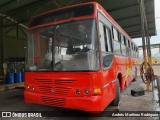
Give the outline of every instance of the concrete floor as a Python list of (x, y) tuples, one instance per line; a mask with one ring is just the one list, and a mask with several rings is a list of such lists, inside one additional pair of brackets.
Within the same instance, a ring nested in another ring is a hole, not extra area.
[(153, 65), (154, 74), (160, 76), (160, 65)]
[[(61, 109), (47, 106), (29, 104), (25, 104), (24, 101), (23, 92), (25, 91), (22, 89), (13, 89), (15, 90), (10, 90), (2, 92), (0, 92), (0, 111), (41, 111), (62, 111), (65, 109)], [(130, 84), (128, 88), (121, 92), (120, 111), (152, 111), (153, 109), (153, 96), (152, 92), (145, 92), (145, 94), (144, 96), (136, 97), (131, 96), (130, 91), (131, 89), (141, 87), (146, 88), (145, 84), (144, 84), (140, 78), (137, 78), (137, 81)], [(109, 120), (107, 119), (116, 120), (150, 120), (154, 119), (150, 117), (143, 118), (145, 117), (99, 117), (92, 115), (94, 116), (88, 117), (84, 117), (84, 115), (85, 113), (79, 111), (72, 111), (71, 109), (71, 113), (73, 112), (75, 115), (75, 113), (81, 116), (82, 117), (63, 117), (63, 113), (65, 112), (62, 112), (61, 117), (57, 117), (39, 118), (10, 118), (10, 120), (17, 120), (26, 119), (33, 120), (31, 119), (44, 120), (61, 120), (65, 119), (72, 120), (82, 119), (101, 120)], [(2, 118), (5, 120), (7, 119), (8, 120), (8, 118)], [(0, 119), (2, 119), (1, 117)]]

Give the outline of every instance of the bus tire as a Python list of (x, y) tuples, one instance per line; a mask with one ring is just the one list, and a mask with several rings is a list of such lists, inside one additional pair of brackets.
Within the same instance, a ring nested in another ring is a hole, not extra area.
[(119, 79), (117, 77), (116, 84), (116, 96), (114, 100), (113, 100), (111, 104), (114, 106), (118, 106), (120, 101), (120, 90)]

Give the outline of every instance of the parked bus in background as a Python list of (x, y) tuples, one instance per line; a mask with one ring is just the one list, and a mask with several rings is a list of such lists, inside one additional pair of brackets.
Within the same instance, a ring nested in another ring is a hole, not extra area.
[(97, 2), (90, 2), (69, 6), (37, 15), (30, 20), (28, 31), (28, 50), (25, 75), (25, 90), (24, 95), (26, 103), (30, 103), (46, 105), (57, 107), (67, 108), (81, 110), (89, 112), (99, 112), (104, 111), (107, 106), (111, 103), (114, 105), (118, 105), (120, 100), (120, 91), (124, 90), (135, 77), (136, 71), (136, 63), (138, 55), (138, 48), (128, 35), (102, 7)]

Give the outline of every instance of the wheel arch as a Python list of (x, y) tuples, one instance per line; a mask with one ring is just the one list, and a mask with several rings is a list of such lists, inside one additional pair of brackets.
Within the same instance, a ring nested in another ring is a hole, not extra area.
[(118, 73), (117, 77), (119, 80), (120, 88), (122, 91), (122, 74), (120, 73)]

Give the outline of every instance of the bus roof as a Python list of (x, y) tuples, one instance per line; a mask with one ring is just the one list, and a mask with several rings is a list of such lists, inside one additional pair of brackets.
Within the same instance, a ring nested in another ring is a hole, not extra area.
[(53, 13), (57, 11), (59, 11), (71, 8), (85, 5), (89, 4), (93, 4), (96, 8), (98, 10), (104, 11), (103, 12), (110, 22), (120, 30), (127, 38), (127, 39), (131, 40), (131, 38), (121, 27), (109, 14), (99, 3), (95, 2), (86, 2), (88, 3), (83, 3), (74, 5), (68, 6), (61, 8), (56, 9), (42, 13), (32, 17), (30, 21), (30, 22), (35, 19), (41, 17), (42, 17), (48, 14)]

